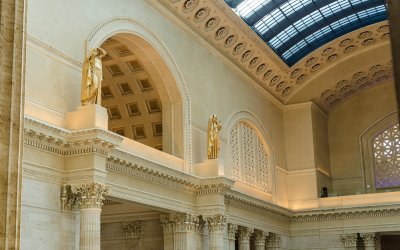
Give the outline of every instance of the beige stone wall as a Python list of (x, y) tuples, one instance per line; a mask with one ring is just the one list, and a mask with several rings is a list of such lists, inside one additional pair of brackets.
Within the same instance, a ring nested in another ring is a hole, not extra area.
[(329, 141), (333, 192), (339, 195), (346, 195), (364, 192), (364, 185), (362, 171), (360, 144), (359, 139), (361, 134), (372, 124), (385, 115), (396, 110), (396, 102), (393, 81), (371, 89), (353, 98), (330, 113), (328, 121)]
[[(80, 67), (79, 62), (83, 60), (85, 49), (85, 42), (90, 34), (99, 24), (113, 17), (124, 16), (139, 22), (155, 34), (168, 50), (176, 62), (176, 67), (181, 73), (188, 89), (191, 107), (193, 150), (193, 163), (202, 162), (206, 157), (206, 140), (205, 133), (208, 117), (213, 113), (217, 114), (223, 125), (228, 124), (232, 116), (239, 111), (246, 110), (254, 114), (264, 126), (271, 138), (277, 165), (285, 168), (284, 145), (282, 119), (282, 112), (274, 103), (263, 96), (254, 86), (254, 82), (203, 41), (180, 27), (180, 22), (161, 13), (145, 1), (120, 1), (117, 5), (106, 0), (81, 2), (76, 0), (63, 4), (63, 11), (59, 13), (52, 10), (60, 8), (58, 3), (50, 0), (40, 0), (33, 2), (28, 2), (28, 18), (27, 75), (26, 79), (27, 91), (27, 114), (45, 119), (52, 123), (63, 125), (62, 117), (65, 112), (72, 111), (79, 105), (80, 83)], [(222, 133), (223, 141), (225, 141), (229, 128), (224, 127)]]

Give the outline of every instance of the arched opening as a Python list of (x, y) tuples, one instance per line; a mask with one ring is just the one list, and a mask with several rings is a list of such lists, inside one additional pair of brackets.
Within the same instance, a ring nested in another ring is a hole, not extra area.
[(153, 148), (160, 150), (178, 157), (183, 158), (183, 119), (182, 100), (173, 77), (168, 67), (154, 48), (143, 39), (133, 34), (119, 33), (106, 39), (100, 46), (108, 53), (103, 59), (102, 106), (106, 108), (109, 116), (109, 130)]
[(393, 112), (387, 115), (386, 115), (371, 125), (360, 137), (365, 184), (367, 193), (376, 192), (398, 191), (400, 188), (399, 166), (400, 158), (400, 148), (399, 127), (398, 112)]

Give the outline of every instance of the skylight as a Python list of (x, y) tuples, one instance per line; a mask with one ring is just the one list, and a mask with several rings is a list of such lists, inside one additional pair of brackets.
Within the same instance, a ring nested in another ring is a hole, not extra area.
[(385, 0), (225, 0), (230, 7), (290, 66), (294, 64), (311, 52), (326, 43), (342, 35), (368, 25), (388, 19)]

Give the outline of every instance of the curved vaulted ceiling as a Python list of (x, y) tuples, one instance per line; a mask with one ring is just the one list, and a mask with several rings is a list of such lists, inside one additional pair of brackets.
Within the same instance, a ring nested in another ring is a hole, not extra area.
[(345, 34), (371, 24), (382, 21), (387, 19), (386, 5), (384, 0), (224, 0), (228, 5), (290, 66), (293, 65), (314, 50), (331, 41)]

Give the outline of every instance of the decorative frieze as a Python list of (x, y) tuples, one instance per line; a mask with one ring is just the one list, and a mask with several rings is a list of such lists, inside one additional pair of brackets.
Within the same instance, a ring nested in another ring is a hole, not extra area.
[(122, 228), (124, 229), (125, 233), (125, 237), (128, 239), (136, 239), (140, 238), (141, 225), (141, 221), (131, 221), (133, 222), (123, 223), (122, 224)]

